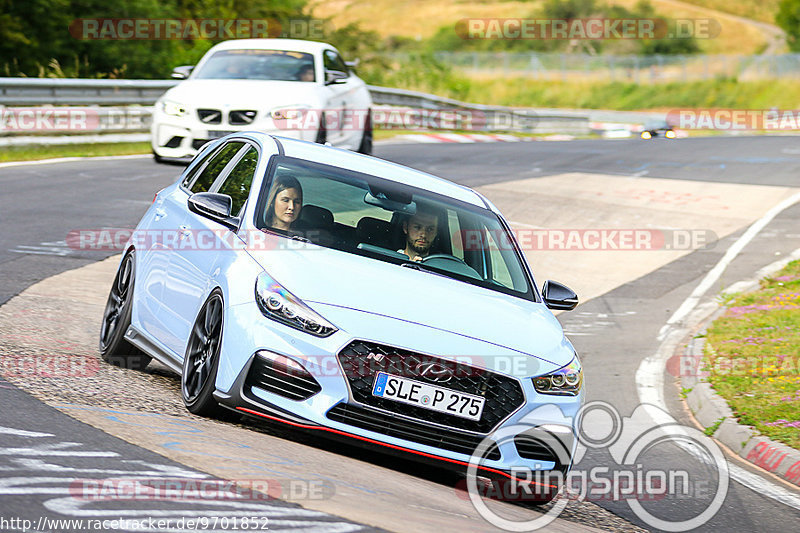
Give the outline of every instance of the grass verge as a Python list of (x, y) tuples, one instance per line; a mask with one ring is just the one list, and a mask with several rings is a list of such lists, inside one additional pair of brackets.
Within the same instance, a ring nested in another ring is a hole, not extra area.
[(149, 142), (131, 143), (74, 144), (68, 145), (31, 145), (3, 147), (0, 151), (0, 162), (25, 161), (67, 157), (83, 157), (141, 154), (150, 153), (151, 149)]
[(773, 277), (762, 280), (760, 290), (735, 296), (730, 302), (726, 312), (708, 328), (705, 349), (704, 370), (709, 372), (708, 380), (714, 388), (728, 403), (734, 413), (742, 423), (753, 426), (765, 435), (800, 450), (800, 261), (794, 261)]

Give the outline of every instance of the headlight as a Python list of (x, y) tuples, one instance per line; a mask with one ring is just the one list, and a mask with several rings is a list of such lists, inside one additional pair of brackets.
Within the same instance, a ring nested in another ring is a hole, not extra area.
[(579, 394), (582, 386), (582, 369), (577, 354), (570, 363), (554, 372), (543, 376), (532, 378), (534, 387), (537, 392), (541, 394), (575, 396)]
[(163, 100), (161, 103), (162, 111), (166, 114), (176, 116), (183, 116), (187, 114), (185, 107), (179, 103), (167, 100)]
[(308, 110), (306, 106), (297, 105), (295, 106), (289, 106), (278, 108), (271, 110), (270, 115), (274, 120), (294, 120), (301, 119)]
[(337, 328), (311, 309), (263, 271), (257, 278), (255, 288), (255, 298), (262, 313), (269, 318), (318, 337), (327, 337), (336, 332)]

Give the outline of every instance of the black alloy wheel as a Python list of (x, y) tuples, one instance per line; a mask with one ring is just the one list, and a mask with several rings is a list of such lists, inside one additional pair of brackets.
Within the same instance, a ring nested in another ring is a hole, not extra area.
[(190, 412), (203, 416), (216, 416), (221, 413), (221, 408), (213, 397), (218, 366), (223, 329), (223, 301), (221, 293), (217, 290), (210, 295), (198, 315), (190, 335), (184, 360), (182, 376), (182, 394), (185, 405)]

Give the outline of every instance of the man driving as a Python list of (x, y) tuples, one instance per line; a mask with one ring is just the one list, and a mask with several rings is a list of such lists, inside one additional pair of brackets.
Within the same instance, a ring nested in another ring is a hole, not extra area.
[(438, 230), (438, 219), (437, 215), (429, 211), (419, 210), (407, 220), (403, 222), (403, 231), (406, 238), (406, 245), (404, 250), (399, 250), (399, 252), (404, 254), (414, 261), (420, 261), (429, 255), (433, 244), (436, 238)]

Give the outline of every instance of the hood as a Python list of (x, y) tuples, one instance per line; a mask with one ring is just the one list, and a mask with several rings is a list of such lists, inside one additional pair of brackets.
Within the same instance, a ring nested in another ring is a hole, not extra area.
[(278, 106), (304, 104), (313, 107), (320, 107), (319, 92), (320, 88), (317, 83), (282, 81), (260, 80), (216, 79), (191, 79), (182, 82), (165, 93), (163, 98), (191, 107), (234, 107), (241, 109), (271, 109)]
[[(565, 338), (560, 324), (544, 305), (441, 276), (335, 250), (308, 245), (306, 250), (262, 250), (251, 253), (270, 276), (311, 307), (318, 303), (379, 315), (463, 336), (534, 356), (559, 367), (569, 363), (573, 356), (571, 346)], [(325, 317), (325, 309), (317, 305), (315, 310)], [(347, 324), (336, 324), (346, 330)]]

